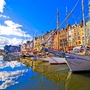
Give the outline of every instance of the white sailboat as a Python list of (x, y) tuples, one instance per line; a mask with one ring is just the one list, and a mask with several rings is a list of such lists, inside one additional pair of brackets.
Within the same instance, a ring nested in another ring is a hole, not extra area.
[(85, 34), (86, 36), (85, 32), (86, 34), (85, 28), (84, 15), (84, 0), (82, 0), (82, 4), (83, 18), (83, 23), (84, 37), (84, 44), (85, 48), (84, 51), (84, 55), (72, 54), (67, 53), (66, 56), (69, 56), (65, 59), (67, 60), (67, 64), (70, 69), (70, 71), (74, 72), (81, 71), (90, 71), (90, 56), (86, 56), (85, 53), (86, 55), (86, 38)]
[(67, 62), (66, 62), (68, 66), (70, 69), (70, 71), (74, 72), (81, 71), (89, 71), (90, 69), (90, 57), (88, 56), (83, 55), (69, 54), (65, 54), (69, 57), (66, 58)]
[(61, 57), (49, 57), (49, 63), (52, 65), (65, 64), (66, 64), (66, 62), (65, 58)]
[(57, 55), (58, 54), (57, 56), (55, 52), (54, 54), (54, 50), (52, 53), (48, 51), (49, 54), (45, 56), (39, 57), (37, 57), (37, 60), (47, 61), (52, 65), (62, 64), (66, 64), (65, 53), (61, 52), (58, 53), (57, 51)]
[[(53, 31), (51, 31), (48, 36), (48, 38), (45, 42), (42, 36), (42, 42), (43, 40), (42, 45), (46, 46), (44, 45), (48, 43), (48, 48), (42, 48), (42, 51), (44, 51), (48, 53), (49, 54), (45, 56), (45, 53), (44, 56), (46, 57), (38, 57), (39, 60), (48, 61), (49, 61), (49, 63), (54, 65), (57, 64), (66, 64), (65, 53), (63, 52), (57, 51), (59, 50), (54, 50), (50, 49), (50, 48), (52, 44), (51, 45), (52, 39), (51, 40), (52, 36), (56, 33)], [(59, 28), (59, 13), (57, 8), (57, 31)]]

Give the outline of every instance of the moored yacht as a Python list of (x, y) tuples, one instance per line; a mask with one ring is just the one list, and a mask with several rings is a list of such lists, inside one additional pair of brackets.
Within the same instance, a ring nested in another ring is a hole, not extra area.
[[(74, 72), (81, 71), (90, 71), (90, 56), (88, 55), (87, 54), (87, 46), (89, 42), (87, 42), (86, 37), (86, 30), (85, 26), (84, 13), (84, 0), (82, 0), (82, 7), (83, 21), (83, 30), (84, 40), (84, 44), (83, 42), (84, 50), (83, 48), (84, 52), (83, 55), (81, 55), (78, 53), (65, 53), (67, 54), (65, 55), (69, 57), (66, 57), (67, 62), (67, 64), (70, 69), (70, 71)], [(89, 34), (90, 34), (89, 32), (88, 36), (90, 36)], [(89, 26), (88, 30), (90, 28)], [(89, 6), (90, 8), (90, 3)]]
[(70, 69), (70, 71), (74, 72), (81, 71), (90, 71), (90, 57), (88, 56), (83, 55), (71, 54), (65, 54), (69, 57), (66, 58), (67, 62), (66, 62), (68, 66)]

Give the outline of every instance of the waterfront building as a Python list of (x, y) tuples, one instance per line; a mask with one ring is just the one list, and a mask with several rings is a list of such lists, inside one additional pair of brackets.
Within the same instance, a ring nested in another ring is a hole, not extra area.
[(83, 25), (83, 21), (81, 21), (80, 24), (76, 25), (75, 29), (74, 30), (74, 36), (75, 42), (74, 46), (80, 46), (84, 45), (84, 34)]
[(60, 30), (60, 50), (66, 52), (67, 44), (67, 29), (62, 28), (64, 29)]
[(75, 37), (74, 39), (75, 35), (74, 37), (74, 31), (76, 27), (76, 25), (71, 26), (73, 27), (69, 27), (68, 32), (68, 45), (72, 50), (72, 48), (75, 44)]
[[(68, 24), (67, 24), (66, 28), (61, 29), (63, 30), (58, 30), (56, 29), (52, 31), (48, 32), (47, 30), (47, 33), (42, 36), (36, 38), (35, 38), (30, 42), (27, 41), (27, 43), (22, 45), (23, 49), (21, 50), (26, 51), (24, 50), (28, 49), (32, 48), (38, 50), (36, 51), (40, 51), (43, 45), (42, 45), (43, 43), (45, 48), (50, 48), (55, 50), (59, 50), (66, 51), (71, 50), (75, 47), (84, 45), (84, 32), (83, 25), (83, 21), (81, 21), (80, 24), (75, 24), (71, 26)], [(87, 21), (85, 27), (86, 33), (85, 37), (86, 35), (86, 43), (89, 47), (90, 45), (90, 28), (89, 30), (90, 26), (90, 21)], [(42, 38), (43, 36), (44, 42), (42, 42)]]
[(60, 47), (59, 42), (59, 36), (60, 38), (59, 34), (59, 30), (56, 30), (55, 28), (53, 35), (53, 41), (52, 39), (53, 43), (53, 49), (55, 50), (59, 50), (59, 45)]
[(25, 42), (21, 47), (21, 52), (22, 52), (26, 53), (27, 51), (27, 46)]
[(35, 47), (35, 50), (40, 51), (42, 46), (42, 37), (40, 35), (36, 40), (35, 45), (34, 49)]
[(15, 46), (9, 45), (5, 45), (4, 47), (4, 51), (9, 52), (20, 52), (21, 51), (20, 47), (22, 46)]
[(47, 33), (48, 37), (48, 38), (46, 42), (48, 45), (47, 44), (48, 48), (52, 48), (52, 33), (54, 32), (50, 31), (48, 35)]
[(51, 33), (47, 31), (45, 35), (43, 36), (44, 40), (44, 47), (48, 48), (49, 46), (50, 48), (49, 44), (50, 34)]
[(27, 41), (26, 44), (27, 53), (28, 52), (32, 51), (31, 50), (30, 41)]
[(90, 20), (86, 22), (86, 43), (90, 48)]
[(67, 24), (66, 28), (67, 32), (66, 37), (67, 35), (67, 42), (66, 51), (72, 50), (74, 45), (73, 46), (74, 42), (74, 32), (73, 27), (70, 26), (70, 24)]
[(51, 31), (50, 30), (50, 35), (49, 44), (49, 48), (54, 49), (54, 36), (55, 30)]
[(81, 46), (84, 44), (84, 40), (83, 27), (83, 21), (81, 21), (80, 24), (75, 24), (71, 26), (68, 24), (66, 28), (67, 30), (67, 50), (73, 50), (74, 47)]

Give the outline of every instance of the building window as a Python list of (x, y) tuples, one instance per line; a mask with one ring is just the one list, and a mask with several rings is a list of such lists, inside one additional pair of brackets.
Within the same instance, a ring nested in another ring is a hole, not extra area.
[(82, 37), (82, 40), (84, 40), (84, 37)]
[(80, 35), (79, 31), (78, 34), (79, 35)]
[(79, 35), (78, 40), (80, 40), (80, 36)]

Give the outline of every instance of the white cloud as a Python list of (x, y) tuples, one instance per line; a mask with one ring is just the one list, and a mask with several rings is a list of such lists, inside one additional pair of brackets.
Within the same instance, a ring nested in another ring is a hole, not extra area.
[(4, 45), (9, 43), (9, 39), (5, 38), (7, 37), (1, 37), (0, 35), (0, 45)]
[(14, 35), (18, 36), (31, 37), (29, 34), (25, 34), (25, 32), (21, 30), (22, 25), (20, 25), (16, 23), (14, 23), (14, 22), (10, 20), (6, 20), (4, 23), (6, 24), (6, 26), (2, 25), (0, 25), (0, 35)]
[[(30, 41), (33, 38), (28, 34), (25, 33), (25, 31), (21, 30), (22, 25), (13, 22), (13, 21), (10, 20), (7, 20), (4, 22), (5, 25), (0, 25), (0, 35), (3, 35), (3, 37), (2, 36), (0, 36), (0, 45), (3, 45), (4, 44), (4, 45), (7, 44), (7, 45), (19, 45), (19, 44), (21, 45), (22, 44), (22, 37), (23, 39), (28, 38)], [(23, 42), (26, 40), (23, 40)], [(9, 38), (6, 37), (8, 36)], [(10, 36), (12, 36), (12, 38)], [(6, 35), (4, 36), (4, 35)], [(20, 38), (21, 38), (21, 39)]]
[(4, 5), (7, 3), (3, 0), (0, 0), (0, 12), (3, 13)]
[(5, 18), (9, 18), (10, 17), (2, 14), (0, 14), (0, 18), (3, 18), (1, 17)]
[[(21, 45), (27, 41), (28, 40), (22, 40), (22, 38), (20, 39), (15, 37), (11, 38), (8, 38), (0, 36), (0, 45), (1, 47), (0, 48), (3, 48), (5, 44), (6, 45)], [(32, 40), (32, 39), (31, 38), (31, 40)]]
[[(14, 22), (11, 20), (5, 20), (4, 23), (4, 25), (0, 24), (0, 35), (3, 35), (1, 36), (0, 37), (0, 45), (17, 45), (22, 44), (22, 37), (23, 39), (28, 38), (28, 40), (31, 40), (33, 38), (23, 30), (21, 29), (22, 27), (23, 26), (19, 24)], [(4, 12), (4, 7), (6, 3), (5, 0), (0, 0), (0, 13), (2, 13)], [(1, 14), (0, 14), (0, 18), (10, 19), (8, 18), (10, 17), (2, 14)], [(23, 42), (25, 41), (24, 39)]]
[(18, 24), (17, 24), (12, 21), (8, 20), (4, 22), (6, 23), (5, 24), (10, 27), (15, 29), (23, 26)]
[(21, 46), (22, 42), (22, 39), (18, 39), (14, 37), (15, 38), (9, 39), (9, 45), (19, 45), (20, 44)]

